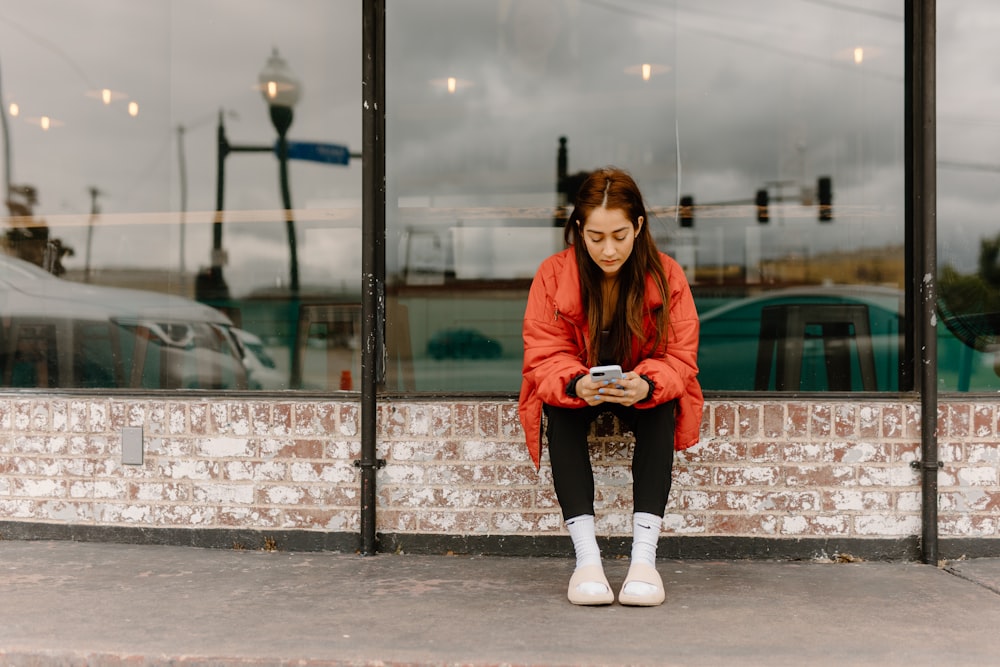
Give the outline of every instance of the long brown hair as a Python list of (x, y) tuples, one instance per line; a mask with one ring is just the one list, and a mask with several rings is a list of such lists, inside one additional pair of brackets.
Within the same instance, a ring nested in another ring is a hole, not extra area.
[[(620, 363), (632, 358), (634, 340), (641, 348), (647, 341), (644, 329), (646, 276), (650, 275), (662, 298), (663, 306), (655, 316), (657, 323), (653, 349), (659, 349), (669, 325), (669, 287), (667, 277), (650, 229), (650, 223), (640, 190), (629, 172), (613, 167), (605, 167), (594, 172), (583, 182), (574, 202), (574, 208), (566, 224), (564, 235), (566, 243), (573, 245), (578, 266), (583, 304), (587, 313), (590, 344), (588, 365), (596, 365), (599, 361), (604, 302), (601, 286), (605, 274), (591, 258), (581, 235), (588, 217), (594, 209), (621, 210), (631, 222), (636, 234), (632, 252), (618, 274), (618, 303), (614, 304), (613, 324), (611, 330), (610, 351)], [(644, 222), (639, 228), (640, 216)]]

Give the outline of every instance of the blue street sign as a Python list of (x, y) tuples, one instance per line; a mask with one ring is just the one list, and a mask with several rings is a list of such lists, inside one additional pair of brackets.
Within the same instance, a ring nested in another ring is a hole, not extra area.
[[(343, 145), (324, 143), (287, 141), (287, 157), (291, 159), (306, 160), (333, 164), (348, 165), (350, 157), (350, 149)], [(278, 149), (277, 142), (274, 149), (277, 155)]]

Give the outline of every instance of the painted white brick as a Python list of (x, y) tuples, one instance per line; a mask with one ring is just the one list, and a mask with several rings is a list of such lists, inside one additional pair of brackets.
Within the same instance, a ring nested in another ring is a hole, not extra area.
[(782, 529), (782, 534), (801, 535), (808, 533), (810, 525), (806, 518), (802, 516), (789, 516), (784, 518)]
[(858, 535), (869, 536), (894, 536), (917, 535), (921, 532), (920, 516), (890, 515), (862, 515), (854, 517), (854, 530)]
[(200, 480), (207, 479), (211, 476), (210, 467), (208, 462), (200, 460), (176, 460), (163, 463), (163, 476), (170, 479), (196, 479)]
[(200, 441), (198, 449), (199, 454), (206, 457), (226, 458), (241, 457), (248, 457), (253, 455), (253, 450), (250, 439), (245, 438), (223, 437), (215, 437)]
[(25, 479), (21, 481), (21, 492), (24, 496), (37, 498), (54, 497), (61, 497), (66, 495), (66, 489), (65, 485), (61, 480), (47, 479)]
[(276, 505), (294, 505), (299, 504), (306, 495), (305, 491), (302, 488), (289, 486), (274, 486), (266, 488), (264, 495), (268, 503)]
[(958, 469), (958, 480), (960, 485), (965, 486), (978, 486), (982, 487), (997, 486), (997, 469), (994, 467), (963, 467)]
[[(191, 399), (170, 395), (170, 400), (75, 398), (71, 401), (39, 397), (0, 401), (0, 515), (10, 520), (36, 520), (114, 525), (315, 529), (318, 515), (331, 531), (358, 529), (358, 406), (355, 402)], [(766, 536), (852, 535), (889, 538), (920, 533), (920, 473), (907, 466), (918, 455), (919, 408), (914, 403), (843, 404), (797, 400), (779, 413), (751, 401), (710, 403), (701, 447), (676, 457), (674, 490), (664, 530), (676, 534), (710, 534), (708, 526)], [(414, 401), (380, 407), (377, 454), (389, 464), (376, 472), (381, 529), (464, 534), (559, 534), (564, 529), (552, 489), (546, 450), (538, 473), (528, 461), (510, 401), (452, 404)], [(981, 403), (969, 407), (958, 404), (942, 412), (950, 419), (948, 439), (941, 443), (941, 534), (997, 538), (1000, 447), (995, 441), (996, 406)], [(609, 434), (594, 448), (599, 518), (603, 534), (627, 536), (631, 531), (628, 435)], [(120, 464), (120, 425), (141, 425), (160, 446), (148, 446), (146, 465), (135, 467)], [(290, 424), (298, 435), (316, 433), (314, 440), (292, 439)], [(486, 417), (488, 428), (477, 430), (478, 419)]]
[(195, 484), (192, 489), (194, 501), (198, 503), (251, 505), (254, 500), (254, 486), (247, 484)]

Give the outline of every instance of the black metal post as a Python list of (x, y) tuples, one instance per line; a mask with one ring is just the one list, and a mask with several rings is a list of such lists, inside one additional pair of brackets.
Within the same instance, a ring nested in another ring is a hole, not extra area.
[(223, 275), (224, 254), (222, 249), (225, 178), (225, 160), (231, 150), (225, 133), (224, 120), (224, 112), (220, 108), (217, 132), (217, 171), (216, 208), (213, 223), (212, 249), (210, 259), (210, 268), (206, 283), (200, 276), (196, 285), (197, 299), (212, 301), (221, 299), (228, 300), (229, 296), (229, 291)]
[(290, 192), (288, 173), (288, 154), (287, 133), (293, 118), (293, 110), (289, 107), (271, 105), (270, 113), (273, 124), (278, 133), (278, 143), (277, 148), (279, 163), (279, 175), (289, 251), (289, 285), (292, 319), (291, 368), (290, 383), (292, 389), (302, 388), (302, 371), (301, 350), (299, 344), (299, 315), (300, 295), (299, 268), (297, 252), (297, 239)]
[(289, 267), (290, 289), (293, 295), (299, 295), (299, 268), (297, 254), (297, 244), (295, 224), (292, 212), (288, 173), (288, 148), (286, 136), (293, 118), (293, 111), (290, 107), (270, 106), (270, 112), (272, 121), (278, 133), (278, 153), (280, 173), (280, 183), (282, 199), (285, 212), (285, 218), (289, 252), (290, 269)]
[(553, 226), (562, 228), (569, 214), (568, 205), (570, 194), (568, 180), (568, 156), (567, 137), (561, 136), (559, 140), (559, 146), (557, 151), (556, 170), (556, 206), (553, 218)]
[(906, 268), (910, 295), (906, 308), (907, 326), (914, 346), (907, 345), (909, 357), (919, 368), (909, 374), (921, 396), (921, 458), (913, 466), (921, 471), (922, 493), (922, 524), (921, 547), (923, 563), (938, 564), (938, 474), (939, 466), (937, 434), (938, 410), (937, 376), (936, 293), (937, 264), (936, 249), (936, 46), (935, 35), (936, 27), (935, 0), (907, 0), (905, 4), (906, 60), (906, 159), (907, 255), (914, 255)]
[(569, 195), (567, 183), (568, 167), (568, 158), (567, 137), (561, 136), (559, 139), (559, 147), (557, 153), (557, 206), (564, 207), (568, 205)]
[(360, 417), (361, 459), (355, 463), (361, 470), (360, 550), (363, 555), (373, 555), (376, 551), (376, 472), (381, 463), (376, 456), (377, 389), (385, 346), (384, 326), (385, 318), (385, 264), (384, 260), (386, 191), (385, 178), (385, 0), (363, 0), (362, 68), (363, 158), (362, 255), (362, 364)]

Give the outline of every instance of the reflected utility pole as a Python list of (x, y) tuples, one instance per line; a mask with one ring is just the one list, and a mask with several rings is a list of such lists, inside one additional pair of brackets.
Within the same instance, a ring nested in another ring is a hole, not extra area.
[(11, 151), (9, 129), (7, 117), (7, 108), (3, 104), (2, 81), (2, 64), (0, 64), (0, 125), (2, 125), (2, 130), (4, 146), (4, 158), (5, 184), (4, 201), (9, 202), (11, 195), (11, 186), (12, 182), (11, 167)]
[(185, 247), (187, 199), (187, 177), (185, 147), (185, 126), (182, 124), (177, 127), (178, 154), (180, 201), (179, 222), (179, 276), (182, 295), (186, 296), (186, 288), (187, 284), (185, 260)]
[(91, 276), (91, 257), (93, 232), (95, 222), (100, 212), (100, 210), (97, 199), (100, 195), (105, 194), (96, 187), (92, 186), (88, 188), (91, 198), (91, 214), (89, 219), (85, 253), (84, 282), (89, 284)]

